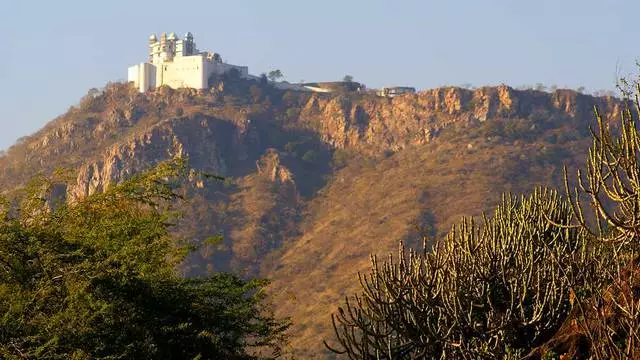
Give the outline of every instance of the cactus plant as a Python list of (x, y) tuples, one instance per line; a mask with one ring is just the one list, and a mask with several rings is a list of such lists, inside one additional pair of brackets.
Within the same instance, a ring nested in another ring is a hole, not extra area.
[(580, 229), (570, 226), (573, 221), (570, 205), (553, 190), (537, 189), (529, 198), (505, 195), (491, 218), (483, 216), (481, 227), (471, 218), (464, 219), (452, 229), (446, 238), (419, 252), (401, 247), (398, 256), (381, 263), (372, 255), (372, 272), (360, 276), (363, 293), (348, 299), (333, 317), (333, 324), (339, 347), (327, 345), (331, 350), (359, 359), (436, 358), (484, 359), (509, 358), (543, 342), (555, 333), (572, 308), (572, 294), (583, 289), (585, 283), (594, 283), (601, 263), (593, 260), (601, 257), (606, 250)]

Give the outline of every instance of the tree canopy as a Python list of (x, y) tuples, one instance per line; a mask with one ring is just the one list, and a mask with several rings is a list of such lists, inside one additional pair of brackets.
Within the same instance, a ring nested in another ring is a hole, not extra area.
[(51, 196), (52, 182), (43, 178), (33, 181), (27, 188), (24, 199), (17, 210), (4, 200), (0, 212), (0, 357), (10, 359), (246, 359), (257, 358), (250, 349), (272, 348), (276, 353), (289, 321), (275, 319), (266, 308), (263, 279), (246, 281), (229, 274), (219, 273), (199, 278), (183, 278), (175, 271), (176, 267), (192, 249), (171, 236), (169, 229), (177, 216), (171, 206), (179, 197), (175, 191), (185, 167), (175, 163), (167, 163), (119, 185), (71, 204), (65, 203), (54, 204)]
[(284, 77), (283, 73), (278, 69), (277, 69), (269, 72), (267, 76), (268, 76), (269, 80), (274, 81), (276, 81)]

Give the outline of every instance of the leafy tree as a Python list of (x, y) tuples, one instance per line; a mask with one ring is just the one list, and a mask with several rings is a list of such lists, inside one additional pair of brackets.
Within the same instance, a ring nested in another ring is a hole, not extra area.
[(284, 77), (284, 76), (280, 70), (278, 69), (277, 69), (269, 72), (268, 75), (269, 80), (274, 81), (274, 82)]
[(353, 82), (354, 79), (353, 76), (349, 75), (345, 75), (343, 79), (344, 82)]
[(0, 356), (4, 359), (251, 359), (249, 348), (266, 346), (275, 349), (288, 325), (287, 321), (274, 319), (265, 309), (263, 288), (267, 282), (260, 280), (244, 281), (232, 275), (219, 273), (208, 277), (187, 279), (177, 275), (176, 267), (192, 249), (171, 236), (169, 230), (176, 217), (171, 205), (177, 200), (177, 180), (187, 176), (184, 165), (167, 163), (119, 185), (71, 204), (63, 203), (51, 208), (52, 182), (39, 178), (28, 186), (19, 210), (10, 209), (6, 200), (0, 210)]

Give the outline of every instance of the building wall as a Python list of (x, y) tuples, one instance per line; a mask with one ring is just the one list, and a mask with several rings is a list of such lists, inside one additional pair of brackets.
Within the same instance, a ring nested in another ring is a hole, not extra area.
[(137, 86), (135, 87), (139, 87), (139, 71), (140, 65), (135, 65), (128, 68), (128, 81), (133, 83)]
[(153, 64), (147, 63), (142, 63), (128, 68), (128, 81), (133, 82), (140, 92), (144, 92), (148, 90), (156, 87), (156, 68)]
[(156, 76), (157, 72), (156, 65), (148, 63), (144, 63), (140, 65), (143, 69), (142, 73), (143, 75), (140, 81), (141, 87), (140, 86), (141, 91), (145, 91), (153, 89), (157, 86), (157, 78)]
[(199, 55), (194, 56), (177, 57), (171, 62), (158, 64), (162, 78), (159, 84), (162, 85), (167, 85), (173, 88), (181, 88), (186, 87), (198, 89), (208, 88), (208, 83), (206, 73), (204, 57)]
[(317, 87), (305, 85), (303, 87), (308, 90), (315, 92), (324, 93), (330, 93), (334, 91), (332, 89)]
[(208, 64), (209, 70), (209, 75), (214, 74), (223, 74), (233, 69), (237, 70), (239, 72), (240, 76), (245, 78), (248, 77), (248, 66), (238, 66), (220, 62), (213, 61)]

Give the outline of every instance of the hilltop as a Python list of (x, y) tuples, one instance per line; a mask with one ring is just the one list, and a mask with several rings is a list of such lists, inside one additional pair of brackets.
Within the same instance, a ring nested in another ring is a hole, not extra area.
[(357, 289), (356, 272), (368, 269), (369, 253), (386, 254), (402, 240), (415, 246), (421, 231), (440, 237), (463, 215), (476, 215), (495, 206), (501, 192), (523, 193), (538, 185), (560, 185), (562, 164), (575, 168), (589, 146), (588, 125), (592, 122), (594, 105), (608, 118), (616, 118), (622, 103), (613, 97), (594, 97), (563, 89), (552, 93), (530, 90), (522, 91), (503, 86), (471, 90), (454, 87), (440, 88), (389, 98), (359, 92), (312, 93), (278, 90), (266, 83), (223, 76), (212, 82), (207, 90), (172, 89), (165, 87), (144, 95), (129, 84), (110, 84), (103, 90), (87, 94), (78, 105), (10, 148), (0, 160), (0, 188), (8, 194), (38, 174), (51, 175), (59, 167), (70, 169), (72, 176), (57, 193), (71, 199), (87, 196), (165, 159), (186, 155), (193, 169), (225, 176), (224, 183), (195, 176), (178, 232), (195, 242), (219, 233), (225, 237), (222, 245), (199, 252), (183, 269), (187, 276), (213, 270), (229, 270), (244, 275), (265, 276), (273, 280), (271, 290), (278, 315), (292, 316), (294, 327), (291, 344), (294, 353), (304, 358), (323, 352), (321, 339), (331, 337), (329, 315), (344, 295)]

